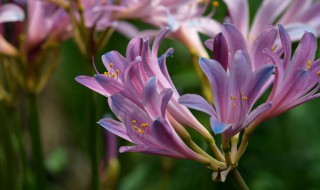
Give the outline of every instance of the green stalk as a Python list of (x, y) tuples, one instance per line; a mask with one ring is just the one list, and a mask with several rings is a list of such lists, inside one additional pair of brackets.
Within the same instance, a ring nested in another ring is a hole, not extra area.
[(249, 189), (242, 177), (237, 169), (238, 168), (235, 168), (231, 170), (229, 174), (229, 175), (231, 178), (234, 184), (238, 190), (249, 190)]
[[(92, 183), (92, 190), (98, 190), (100, 189), (99, 170), (98, 148), (99, 142), (98, 144), (99, 132), (99, 128), (96, 124), (97, 120), (96, 121), (96, 116), (97, 112), (95, 104), (95, 95), (93, 91), (89, 91), (86, 95), (87, 103), (87, 114), (86, 112), (87, 119), (86, 117), (87, 123), (86, 122), (87, 129), (88, 151), (90, 158), (91, 163)], [(91, 74), (93, 73), (93, 69), (91, 64), (87, 64), (87, 72)]]
[(46, 188), (45, 170), (43, 158), (42, 145), (39, 120), (38, 113), (38, 108), (36, 95), (30, 94), (28, 96), (28, 121), (31, 138), (33, 157), (33, 166), (34, 172), (36, 179), (36, 189), (41, 190), (45, 190)]

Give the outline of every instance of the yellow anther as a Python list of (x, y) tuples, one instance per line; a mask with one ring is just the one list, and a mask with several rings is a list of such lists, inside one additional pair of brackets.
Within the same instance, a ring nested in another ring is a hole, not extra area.
[(276, 50), (276, 46), (272, 46), (271, 50), (274, 52)]
[(143, 123), (139, 126), (144, 127), (148, 127), (148, 123)]
[(112, 75), (112, 78), (115, 78), (117, 76), (114, 72)]
[(134, 130), (138, 131), (140, 129), (136, 126), (133, 126)]
[(132, 124), (135, 124), (136, 122), (136, 120), (132, 120)]
[(108, 72), (104, 72), (104, 75), (109, 76), (110, 76), (110, 73)]
[(309, 70), (311, 66), (311, 60), (308, 60), (307, 64), (306, 69)]
[(320, 78), (320, 71), (318, 71), (317, 74)]
[(118, 76), (120, 72), (117, 68), (116, 73)]
[(243, 101), (247, 101), (248, 99), (248, 97), (247, 96), (243, 96), (242, 99)]
[(233, 100), (237, 100), (237, 97), (233, 96), (231, 96), (230, 99)]
[(236, 104), (234, 102), (233, 107), (236, 108)]
[(109, 64), (110, 68), (113, 68), (113, 63), (111, 63)]
[(214, 7), (217, 7), (221, 4), (217, 1), (213, 1), (212, 4)]
[(144, 130), (143, 130), (139, 128), (138, 131), (139, 134), (144, 134)]

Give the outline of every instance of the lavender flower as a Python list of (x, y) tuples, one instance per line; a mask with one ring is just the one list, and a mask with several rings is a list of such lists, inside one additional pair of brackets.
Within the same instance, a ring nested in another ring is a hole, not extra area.
[(294, 40), (299, 40), (302, 36), (305, 30), (312, 31), (316, 34), (315, 30), (320, 31), (320, 26), (319, 22), (315, 22), (320, 15), (318, 8), (320, 6), (320, 2), (313, 2), (309, 0), (285, 0), (280, 2), (277, 0), (264, 0), (258, 10), (254, 18), (253, 23), (249, 29), (249, 17), (248, 0), (224, 0), (229, 10), (230, 17), (228, 21), (232, 23), (240, 30), (243, 35), (247, 37), (248, 43), (250, 47), (253, 43), (265, 29), (269, 27), (269, 25), (280, 23), (284, 26)]
[(143, 87), (148, 79), (153, 77), (157, 77), (159, 84), (159, 89), (162, 90), (169, 88), (173, 90), (173, 94), (168, 105), (168, 111), (176, 120), (193, 128), (207, 138), (210, 138), (210, 133), (198, 122), (187, 108), (178, 103), (179, 95), (172, 82), (166, 68), (166, 57), (170, 56), (173, 52), (173, 49), (169, 49), (165, 54), (157, 58), (157, 55), (159, 44), (162, 39), (169, 30), (165, 29), (157, 36), (151, 50), (149, 46), (149, 40), (145, 40), (139, 37), (131, 40), (127, 48), (126, 58), (122, 57), (118, 52), (112, 51), (102, 56), (102, 59), (107, 70), (104, 74), (98, 74), (93, 77), (85, 76), (80, 76), (76, 78), (78, 82), (103, 95), (108, 97), (119, 92), (125, 97), (138, 105), (143, 105), (142, 99), (136, 98), (141, 96), (143, 92)]
[[(252, 107), (266, 89), (268, 82), (274, 71), (274, 66), (269, 64), (253, 71), (252, 63), (249, 54), (245, 49), (235, 49), (236, 45), (241, 45), (238, 40), (231, 41), (233, 40), (232, 36), (239, 34), (234, 29), (228, 37), (231, 37), (230, 42), (232, 47), (229, 47), (225, 35), (221, 33), (216, 36), (214, 40), (215, 41), (213, 49), (216, 50), (214, 56), (215, 60), (202, 58), (199, 59), (200, 66), (210, 81), (212, 91), (214, 95), (213, 100), (214, 108), (203, 98), (197, 95), (187, 94), (189, 95), (184, 95), (179, 99), (179, 103), (183, 104), (191, 108), (205, 112), (211, 116), (210, 120), (212, 129), (216, 134), (223, 133), (223, 140), (226, 142), (234, 135), (246, 127), (259, 116), (271, 108), (272, 104), (270, 101), (259, 106), (252, 111)], [(231, 28), (236, 29), (230, 25), (225, 25), (223, 29), (228, 30)]]
[(109, 98), (109, 104), (111, 109), (119, 119), (121, 123), (111, 119), (106, 118), (99, 121), (98, 123), (111, 132), (135, 144), (135, 146), (126, 146), (120, 148), (120, 152), (140, 152), (163, 155), (178, 158), (182, 158), (203, 161), (204, 158), (191, 150), (185, 145), (168, 121), (165, 114), (167, 105), (173, 93), (171, 89), (162, 90), (158, 95), (157, 86), (157, 82), (156, 78), (150, 78), (143, 88), (143, 96), (138, 98), (143, 98), (143, 105), (138, 105), (124, 96), (118, 93), (113, 95)]
[(315, 56), (317, 45), (317, 40), (313, 33), (305, 32), (291, 60), (291, 49), (292, 49), (290, 36), (285, 30), (283, 26), (279, 25), (279, 29), (281, 41), (284, 48), (284, 58), (281, 60), (276, 53), (266, 49), (265, 52), (276, 66), (276, 70), (274, 82), (271, 94), (269, 96), (267, 101), (273, 101), (274, 106), (263, 115), (260, 116), (255, 123), (256, 125), (264, 120), (278, 115), (303, 103), (318, 97), (320, 95), (316, 93), (319, 88), (320, 64), (320, 60), (315, 60)]

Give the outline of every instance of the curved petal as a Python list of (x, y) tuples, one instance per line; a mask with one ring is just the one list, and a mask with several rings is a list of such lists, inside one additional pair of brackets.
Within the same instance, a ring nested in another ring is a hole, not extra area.
[(212, 117), (210, 119), (210, 124), (212, 129), (215, 134), (219, 134), (222, 133), (228, 129), (233, 125), (231, 124), (229, 124), (223, 123), (219, 121)]
[(160, 104), (162, 102), (159, 102), (160, 100), (157, 90), (157, 78), (155, 77), (151, 77), (153, 78), (150, 78), (146, 84), (145, 84), (143, 92), (143, 103), (146, 110), (151, 116), (153, 118), (155, 118), (161, 115)]
[(111, 51), (103, 55), (102, 56), (102, 60), (105, 67), (109, 72), (111, 74), (116, 73), (117, 70), (119, 70), (119, 74), (117, 72), (117, 76), (119, 75), (121, 79), (123, 79), (124, 78), (123, 73), (124, 75), (124, 71), (128, 64), (127, 61), (119, 52), (115, 51)]
[(141, 55), (143, 40), (141, 37), (137, 37), (131, 40), (130, 41), (127, 47), (126, 52), (126, 58), (128, 62), (131, 62), (135, 60), (137, 56), (141, 56)]
[(315, 57), (315, 53), (317, 48), (317, 42), (316, 38), (312, 33), (306, 32), (303, 36), (292, 58), (291, 62), (288, 66), (287, 70), (286, 71), (286, 81), (290, 81), (293, 74), (297, 69), (304, 69), (308, 67), (307, 65), (309, 61), (313, 61)]
[(111, 94), (107, 91), (96, 81), (94, 77), (84, 76), (79, 76), (75, 78), (76, 81), (85, 86), (96, 92), (97, 92), (104, 96), (109, 97)]
[(258, 117), (265, 112), (271, 108), (273, 104), (271, 103), (273, 102), (269, 102), (265, 103), (261, 105), (256, 108), (250, 113), (245, 121), (239, 130), (241, 130), (246, 127), (251, 123)]
[(284, 63), (283, 67), (286, 68), (289, 64), (291, 56), (291, 51), (292, 47), (291, 43), (291, 39), (289, 35), (286, 31), (283, 26), (279, 24), (278, 27), (279, 27), (279, 31), (280, 37), (284, 52), (284, 59), (283, 63)]
[(213, 60), (203, 58), (199, 58), (199, 63), (201, 68), (208, 78), (211, 86), (214, 97), (213, 96), (215, 106), (217, 113), (218, 118), (223, 119), (225, 119), (227, 114), (226, 111), (227, 98), (227, 94), (226, 90), (228, 77), (226, 72), (221, 65), (217, 62)]
[(101, 87), (104, 88), (104, 91), (112, 95), (123, 90), (123, 85), (120, 83), (115, 79), (111, 77), (107, 76), (106, 76), (103, 74), (98, 74), (94, 76), (94, 78)]
[(166, 89), (162, 90), (160, 94), (161, 106), (161, 116), (164, 117), (165, 117), (165, 114), (167, 106), (173, 94), (173, 90), (171, 89)]
[(178, 101), (179, 103), (188, 107), (192, 109), (193, 109), (206, 113), (215, 118), (217, 118), (216, 112), (215, 111), (212, 105), (206, 100), (202, 97), (198, 95), (194, 94), (186, 94), (182, 96), (181, 96)]
[(264, 54), (263, 51), (265, 48), (270, 49), (272, 49), (272, 47), (275, 41), (277, 34), (277, 30), (273, 27), (269, 27), (271, 28), (268, 28), (260, 34), (254, 42), (252, 46), (252, 48), (250, 48), (250, 54), (253, 62), (254, 70), (255, 70), (263, 66), (264, 65), (268, 64), (268, 59), (267, 55)]
[(125, 126), (122, 123), (109, 118), (106, 118), (102, 119), (97, 123), (107, 130), (116, 135), (131, 142), (132, 142), (131, 138), (127, 135), (127, 131)]

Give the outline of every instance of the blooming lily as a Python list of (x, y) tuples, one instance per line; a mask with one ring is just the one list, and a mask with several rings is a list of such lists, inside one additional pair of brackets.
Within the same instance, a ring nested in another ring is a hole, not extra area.
[[(212, 129), (216, 135), (217, 134), (222, 133), (224, 143), (226, 142), (233, 136), (249, 125), (252, 121), (272, 107), (272, 103), (269, 101), (252, 110), (253, 106), (265, 90), (268, 82), (274, 71), (274, 66), (270, 64), (263, 66), (257, 70), (253, 70), (251, 60), (248, 52), (244, 50), (234, 50), (228, 47), (227, 41), (225, 35), (221, 33), (215, 36), (213, 49), (217, 50), (214, 55), (215, 60), (202, 58), (199, 59), (199, 63), (201, 68), (208, 78), (210, 82), (212, 91), (214, 95), (213, 99), (214, 107), (208, 103), (205, 99), (200, 96), (191, 94), (183, 95), (178, 102), (191, 108), (207, 113), (211, 116), (210, 121)], [(233, 41), (235, 47), (239, 41)]]
[(206, 159), (194, 152), (186, 146), (177, 134), (166, 118), (165, 114), (167, 105), (173, 93), (171, 89), (162, 90), (158, 95), (157, 86), (157, 82), (156, 78), (150, 78), (143, 88), (143, 106), (135, 104), (135, 103), (119, 93), (112, 95), (109, 99), (109, 104), (111, 109), (119, 119), (122, 122), (118, 122), (112, 119), (106, 118), (99, 121), (98, 123), (111, 132), (135, 144), (134, 146), (125, 146), (120, 148), (120, 152), (140, 152), (163, 155), (178, 158), (190, 159), (203, 162)]
[(285, 30), (283, 26), (279, 25), (279, 29), (281, 41), (284, 48), (284, 57), (282, 60), (273, 52), (266, 49), (265, 52), (276, 66), (276, 72), (272, 91), (267, 101), (272, 101), (274, 106), (263, 115), (260, 116), (255, 122), (255, 126), (259, 123), (266, 119), (274, 117), (307, 101), (311, 100), (320, 96), (320, 95), (316, 93), (319, 88), (320, 64), (320, 60), (315, 60), (315, 56), (317, 45), (317, 40), (313, 33), (305, 32), (291, 60), (291, 40), (289, 34)]
[(80, 76), (76, 78), (78, 82), (103, 95), (108, 97), (116, 93), (121, 93), (122, 95), (138, 105), (142, 105), (142, 100), (136, 97), (142, 96), (143, 87), (148, 79), (153, 77), (157, 77), (159, 85), (159, 89), (162, 90), (169, 88), (173, 90), (173, 94), (168, 105), (168, 111), (177, 121), (192, 127), (207, 138), (210, 138), (210, 134), (194, 117), (186, 107), (178, 103), (179, 95), (172, 82), (166, 68), (166, 57), (172, 54), (174, 50), (170, 49), (159, 58), (157, 58), (158, 50), (160, 42), (165, 35), (170, 29), (165, 29), (158, 35), (153, 45), (151, 50), (149, 46), (149, 40), (145, 40), (139, 37), (131, 40), (127, 48), (126, 58), (116, 51), (112, 51), (102, 56), (103, 62), (107, 70), (104, 74), (98, 74), (93, 77), (85, 76)]

